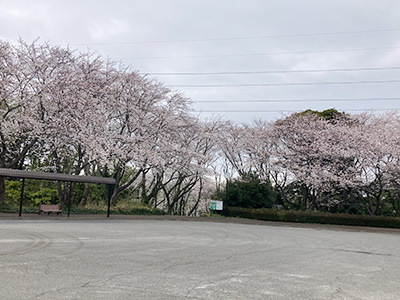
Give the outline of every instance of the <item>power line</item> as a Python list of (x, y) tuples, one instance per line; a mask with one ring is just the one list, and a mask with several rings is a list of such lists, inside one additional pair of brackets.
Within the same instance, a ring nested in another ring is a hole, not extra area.
[(351, 102), (362, 101), (360, 102), (369, 101), (381, 101), (390, 100), (388, 101), (400, 100), (400, 97), (385, 97), (381, 98), (351, 98), (341, 99), (335, 98), (313, 99), (260, 99), (250, 100), (252, 99), (244, 100), (193, 100), (193, 103), (276, 103), (299, 102)]
[(225, 72), (142, 72), (139, 74), (146, 75), (156, 75), (158, 76), (163, 75), (167, 76), (174, 75), (182, 76), (205, 75), (242, 75), (265, 74), (288, 73), (302, 73), (325, 72), (344, 72), (365, 71), (369, 71), (392, 70), (400, 70), (400, 67), (394, 66), (396, 67), (378, 67), (356, 68), (350, 68), (328, 69), (316, 69), (294, 70), (281, 70), (259, 71), (247, 71)]
[[(304, 109), (294, 110), (293, 110), (287, 109), (289, 110), (197, 110), (193, 112), (204, 113), (276, 113), (293, 112), (297, 112), (304, 111)], [(394, 111), (399, 110), (399, 108), (395, 108), (379, 109), (372, 108), (370, 109), (346, 109), (344, 110), (340, 109), (337, 110), (341, 111), (359, 111), (363, 112), (368, 111)]]
[(327, 82), (302, 82), (280, 83), (266, 83), (244, 84), (203, 84), (193, 85), (189, 84), (175, 85), (166, 85), (166, 87), (175, 88), (213, 88), (236, 87), (260, 87), (283, 86), (294, 86), (317, 85), (340, 85), (363, 84), (377, 84), (392, 83), (396, 83), (400, 82), (400, 79), (394, 80), (382, 80), (360, 81), (349, 81)]
[(182, 59), (205, 58), (231, 57), (259, 56), (284, 55), (300, 54), (317, 53), (324, 53), (345, 52), (368, 51), (387, 50), (400, 49), (400, 47), (374, 47), (372, 48), (361, 48), (339, 49), (315, 50), (288, 51), (284, 52), (271, 52), (255, 53), (233, 54), (220, 54), (198, 55), (176, 56), (158, 56), (140, 57), (136, 57), (120, 58), (126, 60), (130, 60), (153, 59)]
[(400, 31), (400, 28), (390, 28), (388, 29), (380, 29), (366, 30), (348, 31), (332, 32), (314, 33), (292, 34), (269, 35), (261, 36), (233, 37), (212, 38), (196, 39), (169, 40), (138, 41), (122, 42), (110, 42), (88, 43), (80, 43), (68, 44), (71, 46), (98, 45), (118, 45), (141, 44), (148, 44), (171, 43), (179, 43), (202, 42), (229, 41), (242, 40), (262, 39), (281, 38), (302, 37), (325, 36), (338, 35), (357, 34), (370, 33), (389, 32)]

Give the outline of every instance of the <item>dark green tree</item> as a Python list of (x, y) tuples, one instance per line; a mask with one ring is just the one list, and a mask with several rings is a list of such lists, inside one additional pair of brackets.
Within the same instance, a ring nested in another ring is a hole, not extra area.
[(256, 175), (252, 174), (247, 174), (238, 179), (232, 180), (228, 182), (227, 190), (221, 190), (221, 198), (228, 203), (228, 206), (234, 207), (257, 208), (272, 208), (275, 202), (275, 194), (270, 184), (261, 181)]

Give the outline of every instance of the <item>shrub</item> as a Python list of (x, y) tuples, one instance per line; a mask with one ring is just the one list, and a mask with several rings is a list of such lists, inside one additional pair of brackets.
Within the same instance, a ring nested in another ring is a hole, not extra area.
[(250, 174), (248, 174), (239, 179), (228, 182), (227, 190), (222, 190), (219, 198), (226, 202), (226, 197), (228, 197), (228, 205), (233, 206), (251, 208), (270, 208), (274, 206), (275, 200), (275, 194), (272, 188), (270, 183), (261, 182), (257, 176)]
[(252, 209), (236, 207), (229, 207), (228, 212), (230, 217), (239, 217), (252, 219), (274, 221), (295, 222), (306, 223), (329, 224), (341, 225), (364, 226), (379, 227), (396, 228), (400, 228), (400, 219), (398, 218), (378, 216), (355, 215), (343, 214), (338, 214), (315, 212), (293, 211), (266, 209)]
[[(26, 179), (25, 182), (23, 202), (24, 207), (29, 207), (31, 208), (36, 207), (40, 204), (58, 204), (58, 195), (56, 186), (53, 182), (36, 180), (30, 180)], [(6, 180), (5, 183), (6, 187), (5, 198), (5, 202), (9, 207), (18, 206), (20, 201), (21, 194), (22, 182), (18, 180)]]

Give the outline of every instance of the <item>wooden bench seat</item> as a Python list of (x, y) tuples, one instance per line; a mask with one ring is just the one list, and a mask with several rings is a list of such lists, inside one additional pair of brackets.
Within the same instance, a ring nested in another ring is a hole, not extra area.
[(59, 205), (50, 205), (40, 204), (39, 209), (39, 215), (40, 215), (47, 212), (48, 214), (49, 215), (53, 213), (54, 212), (58, 213), (56, 214), (58, 215), (62, 214), (62, 210), (60, 210)]

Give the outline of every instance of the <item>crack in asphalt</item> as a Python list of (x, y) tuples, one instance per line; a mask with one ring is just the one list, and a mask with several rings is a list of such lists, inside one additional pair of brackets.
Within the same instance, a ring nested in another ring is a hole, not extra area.
[(369, 251), (356, 250), (342, 249), (341, 249), (330, 248), (326, 250), (331, 250), (341, 252), (356, 253), (360, 254), (373, 255), (382, 256), (386, 256), (390, 257), (394, 255), (386, 253), (381, 253)]

